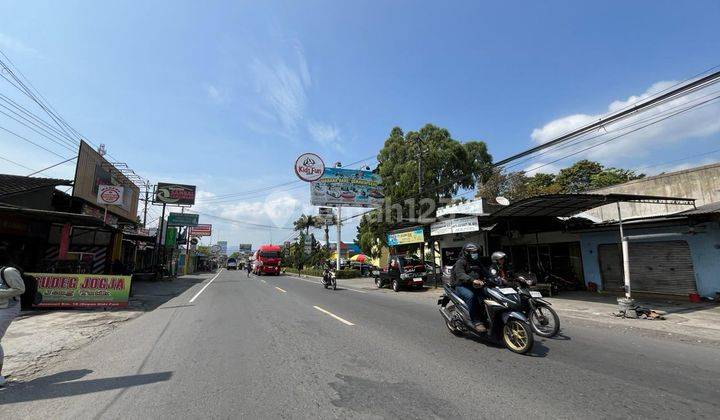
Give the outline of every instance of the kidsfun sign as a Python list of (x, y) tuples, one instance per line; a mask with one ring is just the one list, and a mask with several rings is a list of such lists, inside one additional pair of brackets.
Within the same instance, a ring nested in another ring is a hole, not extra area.
[(302, 180), (306, 182), (313, 182), (319, 180), (323, 175), (325, 171), (325, 165), (322, 159), (317, 155), (313, 153), (304, 153), (298, 157), (295, 163), (294, 168), (296, 175)]

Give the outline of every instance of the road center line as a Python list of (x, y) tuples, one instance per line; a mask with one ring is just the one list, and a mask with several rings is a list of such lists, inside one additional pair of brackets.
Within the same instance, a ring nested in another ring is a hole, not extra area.
[(268, 284), (267, 283), (264, 279), (260, 279), (262, 283)]
[(275, 286), (276, 289), (284, 293), (286, 293), (286, 290), (283, 289), (279, 287)]
[(205, 285), (201, 290), (190, 299), (189, 303), (193, 303), (198, 297), (221, 273), (223, 269), (221, 268), (215, 276), (207, 283)]
[(313, 306), (315, 309), (324, 313), (347, 325), (352, 326), (356, 325), (328, 311), (317, 306)]

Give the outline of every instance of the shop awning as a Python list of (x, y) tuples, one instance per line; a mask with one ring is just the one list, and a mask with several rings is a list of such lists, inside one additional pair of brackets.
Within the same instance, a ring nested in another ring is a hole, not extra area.
[(693, 206), (695, 200), (686, 198), (625, 194), (553, 194), (529, 198), (513, 203), (494, 212), (490, 215), (491, 219), (496, 219), (526, 217), (567, 217), (598, 207), (619, 202), (686, 205)]
[(77, 226), (102, 227), (107, 227), (110, 229), (115, 229), (110, 226), (106, 226), (103, 221), (92, 216), (80, 214), (34, 209), (22, 207), (0, 205), (0, 217), (5, 215), (22, 216), (42, 221), (54, 223), (70, 223)]

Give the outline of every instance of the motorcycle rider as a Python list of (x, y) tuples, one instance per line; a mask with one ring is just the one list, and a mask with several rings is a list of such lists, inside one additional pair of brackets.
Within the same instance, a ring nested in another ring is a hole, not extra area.
[(467, 303), (469, 310), (471, 319), (476, 329), (480, 332), (485, 332), (486, 328), (482, 320), (482, 314), (479, 314), (479, 306), (478, 298), (481, 293), (481, 289), (484, 285), (484, 280), (488, 274), (487, 268), (483, 266), (479, 259), (479, 246), (473, 243), (467, 243), (463, 247), (460, 257), (452, 268), (451, 284), (454, 288), (457, 294)]
[(513, 274), (509, 265), (507, 262), (507, 256), (504, 252), (500, 251), (496, 251), (491, 255), (491, 259), (492, 263), (490, 269), (490, 273), (500, 278), (506, 283), (510, 281)]

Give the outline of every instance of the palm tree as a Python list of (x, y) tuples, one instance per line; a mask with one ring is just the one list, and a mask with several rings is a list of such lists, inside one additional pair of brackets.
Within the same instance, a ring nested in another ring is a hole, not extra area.
[(319, 217), (310, 215), (306, 215), (302, 214), (298, 219), (294, 221), (294, 231), (305, 231), (306, 237), (309, 236), (309, 232), (310, 228), (318, 228), (322, 227), (324, 223)]

